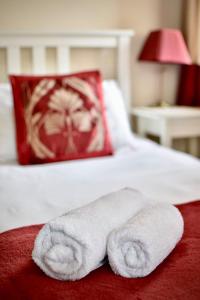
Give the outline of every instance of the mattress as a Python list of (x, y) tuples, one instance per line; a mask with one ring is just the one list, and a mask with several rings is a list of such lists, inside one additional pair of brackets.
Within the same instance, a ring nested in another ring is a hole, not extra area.
[(9, 231), (0, 235), (0, 269), (4, 271), (0, 273), (0, 299), (31, 300), (58, 300), (62, 299), (79, 300), (83, 299), (92, 300), (122, 300), (120, 299), (129, 300), (153, 300), (157, 299), (162, 300), (174, 299), (189, 300), (196, 300), (200, 299), (200, 258), (199, 254), (200, 250), (200, 224), (199, 220), (200, 208), (200, 202), (191, 203), (178, 206), (184, 218), (185, 227), (184, 234), (182, 239), (173, 251), (161, 265), (153, 272), (145, 278), (129, 279), (115, 275), (111, 270), (108, 264), (92, 272), (87, 276), (79, 281), (71, 282), (59, 281), (46, 276), (34, 263), (31, 258), (31, 254), (35, 237), (42, 225), (30, 226)]
[(0, 232), (17, 227), (33, 224), (44, 223), (71, 209), (75, 208), (90, 202), (102, 195), (119, 189), (125, 187), (131, 187), (139, 190), (145, 194), (148, 198), (157, 202), (169, 202), (175, 204), (185, 203), (192, 200), (200, 199), (200, 161), (191, 156), (165, 148), (146, 140), (138, 139), (134, 135), (134, 147), (130, 146), (132, 145), (121, 147), (114, 156), (57, 163), (43, 165), (25, 166), (19, 166), (16, 162), (12, 162), (0, 165)]

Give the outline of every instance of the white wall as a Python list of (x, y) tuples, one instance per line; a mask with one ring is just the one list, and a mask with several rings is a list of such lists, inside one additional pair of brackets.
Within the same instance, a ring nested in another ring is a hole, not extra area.
[[(160, 92), (159, 87), (161, 82), (160, 73), (160, 66), (155, 64), (138, 62), (137, 57), (146, 36), (150, 30), (156, 29), (162, 27), (180, 28), (181, 22), (182, 0), (33, 0), (0, 0), (0, 31), (33, 31), (37, 32), (42, 31), (56, 31), (92, 29), (100, 29), (129, 28), (134, 30), (136, 34), (133, 41), (132, 72), (133, 105), (146, 105), (155, 103), (160, 97)], [(178, 72), (178, 66), (169, 66), (165, 78), (165, 101), (173, 102), (175, 97)], [(79, 51), (75, 51), (73, 55), (75, 62), (73, 68), (75, 71), (80, 65), (83, 69), (85, 62), (86, 66), (93, 67), (100, 56), (91, 52), (87, 52), (83, 62)], [(106, 72), (106, 76), (114, 73), (114, 57), (113, 53), (106, 53), (104, 64), (108, 64), (112, 70)]]

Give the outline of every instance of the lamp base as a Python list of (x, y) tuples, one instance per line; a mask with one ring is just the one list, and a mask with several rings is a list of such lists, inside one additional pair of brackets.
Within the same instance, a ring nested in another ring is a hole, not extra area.
[(160, 104), (161, 107), (167, 107), (171, 106), (168, 102), (164, 101), (161, 101)]
[(153, 105), (151, 106), (158, 107), (170, 107), (171, 105), (171, 104), (167, 102), (162, 100), (157, 100), (159, 101), (155, 101), (157, 102)]

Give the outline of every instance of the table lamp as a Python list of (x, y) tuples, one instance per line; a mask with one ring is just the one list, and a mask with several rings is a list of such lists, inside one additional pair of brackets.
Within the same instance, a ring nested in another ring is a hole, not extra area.
[[(160, 29), (155, 31), (150, 32), (144, 44), (139, 57), (139, 61), (146, 61), (159, 63), (163, 64), (161, 69), (162, 83), (161, 81), (160, 97), (162, 97), (163, 87), (163, 81), (164, 73), (166, 69), (166, 64), (191, 64), (192, 62), (183, 37), (181, 31), (174, 29)], [(161, 101), (161, 105), (165, 103)]]

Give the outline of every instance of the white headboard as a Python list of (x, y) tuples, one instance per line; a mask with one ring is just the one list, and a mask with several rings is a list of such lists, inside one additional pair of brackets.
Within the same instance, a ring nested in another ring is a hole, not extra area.
[(0, 48), (6, 49), (7, 65), (7, 73), (20, 74), (21, 70), (21, 66), (20, 49), (23, 47), (32, 48), (32, 74), (43, 74), (47, 73), (46, 66), (46, 58), (45, 49), (48, 47), (52, 47), (56, 48), (57, 68), (57, 73), (70, 73), (70, 48), (117, 48), (117, 76), (126, 104), (127, 110), (130, 111), (131, 91), (131, 75), (130, 71), (131, 63), (130, 65), (131, 53), (131, 40), (134, 33), (132, 30), (110, 30), (108, 31), (90, 31), (76, 32), (54, 33), (0, 33)]

